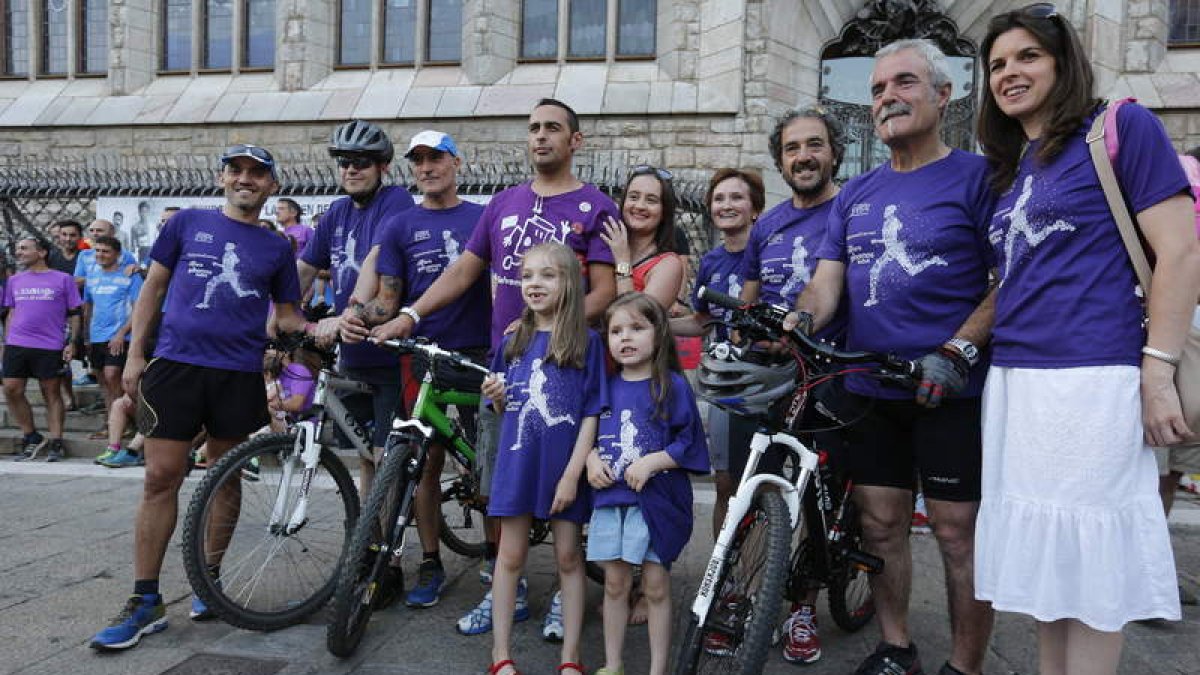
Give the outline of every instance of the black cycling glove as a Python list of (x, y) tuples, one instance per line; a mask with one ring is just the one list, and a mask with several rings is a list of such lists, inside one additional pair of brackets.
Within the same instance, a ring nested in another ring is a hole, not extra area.
[(946, 398), (961, 392), (966, 387), (970, 366), (966, 358), (952, 349), (941, 347), (936, 351), (923, 357), (919, 361), (922, 371), (922, 377), (916, 393), (916, 403), (931, 408), (937, 407)]

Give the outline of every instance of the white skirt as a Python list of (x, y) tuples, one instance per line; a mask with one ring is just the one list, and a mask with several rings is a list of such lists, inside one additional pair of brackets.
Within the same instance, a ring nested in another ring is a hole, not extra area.
[(1175, 568), (1168, 529), (1157, 489), (1158, 477), (1154, 453), (1142, 440), (1139, 370), (1131, 365), (1057, 369), (990, 368), (983, 398), (983, 448), (982, 499), (976, 527), (975, 566), (976, 596), (998, 610), (1023, 613), (1045, 622), (1071, 618), (1100, 631), (1118, 631), (1129, 621), (1153, 618), (1179, 620), (1180, 610)]

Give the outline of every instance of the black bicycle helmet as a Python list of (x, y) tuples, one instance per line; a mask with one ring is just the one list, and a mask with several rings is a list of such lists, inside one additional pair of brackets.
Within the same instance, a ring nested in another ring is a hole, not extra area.
[(362, 120), (353, 120), (336, 128), (331, 137), (328, 151), (331, 156), (336, 156), (342, 154), (361, 154), (375, 157), (382, 163), (390, 163), (395, 155), (393, 145), (386, 133), (378, 125)]
[(772, 404), (787, 397), (794, 388), (797, 368), (794, 362), (784, 364), (764, 365), (739, 358), (737, 352), (718, 343), (705, 350), (702, 358), (698, 380), (701, 396), (715, 405), (744, 414), (757, 415), (766, 413)]

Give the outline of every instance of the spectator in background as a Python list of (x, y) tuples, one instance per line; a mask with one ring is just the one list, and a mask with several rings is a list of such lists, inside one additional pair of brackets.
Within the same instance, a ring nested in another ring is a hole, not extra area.
[(166, 206), (160, 215), (159, 228), (161, 228), (175, 214), (180, 211), (180, 207), (176, 206)]
[[(82, 289), (89, 274), (97, 268), (96, 253), (89, 248), (79, 252), (72, 271), (77, 285)], [(102, 219), (96, 219), (87, 226), (87, 240), (93, 244), (101, 237), (117, 237), (116, 228), (112, 222)], [(126, 275), (132, 274), (136, 270), (137, 262), (131, 253), (123, 248), (118, 249), (119, 255), (118, 262), (119, 266)]]
[(276, 210), (276, 221), (293, 245), (296, 257), (299, 258), (313, 234), (314, 230), (301, 222), (302, 210), (300, 206), (295, 200), (288, 198), (281, 198), (277, 201)]
[[(74, 339), (80, 328), (80, 300), (77, 288), (69, 276), (45, 265), (48, 251), (43, 241), (30, 237), (18, 241), (16, 248), (17, 259), (23, 270), (11, 277), (5, 287), (0, 315), (6, 318), (6, 346), (3, 362), (3, 388), (8, 409), (23, 433), (23, 448), (16, 461), (31, 460), (48, 443), (47, 462), (59, 461), (64, 453), (62, 440), (65, 415), (64, 403), (60, 390), (64, 360), (70, 360), (74, 350)], [(36, 430), (31, 408), (24, 391), (29, 377), (37, 378), (46, 407), (50, 439), (46, 439)]]
[(69, 275), (73, 272), (80, 250), (80, 244), (83, 238), (83, 231), (80, 223), (73, 220), (56, 221), (57, 233), (53, 239), (55, 248), (51, 250), (45, 263), (51, 268)]

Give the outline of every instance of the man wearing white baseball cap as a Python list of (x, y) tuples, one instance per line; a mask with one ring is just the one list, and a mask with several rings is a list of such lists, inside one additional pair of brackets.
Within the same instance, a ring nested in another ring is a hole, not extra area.
[[(387, 330), (402, 310), (422, 295), (445, 269), (457, 260), (475, 228), (484, 207), (460, 199), (457, 193), (457, 172), (461, 164), (460, 153), (452, 138), (443, 132), (427, 130), (414, 135), (405, 156), (424, 198), (420, 204), (388, 218), (378, 230), (353, 292), (353, 298), (364, 302), (361, 313), (343, 313), (340, 329), (344, 343), (362, 342), (374, 325)], [(417, 584), (407, 593), (406, 602), (410, 607), (429, 607), (436, 604), (447, 579), (439, 555), (440, 478), (445, 450), (436, 444), (431, 448), (415, 499), (416, 518), (423, 554)], [(442, 347), (460, 352), (485, 365), (490, 336), (474, 328), (480, 317), (491, 316), (490, 288), (487, 276), (480, 276), (467, 290), (444, 309), (426, 318), (415, 332)], [(411, 409), (428, 363), (402, 356), (402, 368), (411, 375), (405, 378), (404, 402)], [(478, 390), (482, 378), (475, 373), (450, 368), (438, 371), (439, 385), (453, 389)], [(476, 410), (459, 408), (459, 418), (471, 435)]]

